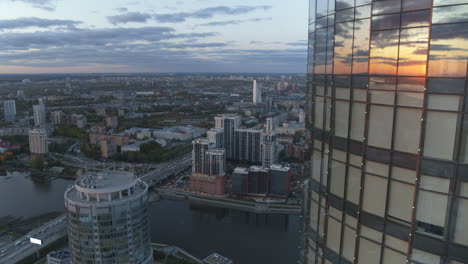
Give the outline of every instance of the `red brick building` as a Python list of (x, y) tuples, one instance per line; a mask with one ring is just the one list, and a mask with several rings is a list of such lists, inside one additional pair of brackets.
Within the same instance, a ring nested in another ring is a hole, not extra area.
[(306, 156), (307, 151), (307, 147), (302, 145), (287, 144), (285, 150), (286, 157), (290, 158), (294, 158), (301, 161), (305, 161), (307, 154)]
[(190, 178), (190, 191), (195, 192), (200, 192), (215, 195), (225, 195), (226, 176), (222, 176), (216, 175), (217, 176), (212, 176), (201, 174), (193, 174)]

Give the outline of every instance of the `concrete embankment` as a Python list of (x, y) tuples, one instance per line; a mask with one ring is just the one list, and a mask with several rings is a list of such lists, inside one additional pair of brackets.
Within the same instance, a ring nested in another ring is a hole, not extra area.
[(183, 200), (188, 200), (193, 203), (210, 205), (215, 206), (220, 206), (228, 208), (243, 210), (252, 212), (257, 213), (267, 213), (290, 214), (299, 215), (303, 213), (300, 206), (293, 205), (279, 204), (270, 203), (254, 202), (245, 201), (226, 198), (220, 197), (215, 197), (196, 194), (174, 190), (162, 189), (157, 189), (161, 197), (166, 199)]

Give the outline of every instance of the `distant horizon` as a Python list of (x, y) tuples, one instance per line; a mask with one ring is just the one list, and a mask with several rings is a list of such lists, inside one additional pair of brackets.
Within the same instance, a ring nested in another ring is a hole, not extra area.
[(243, 74), (248, 75), (246, 74), (253, 75), (257, 74), (264, 75), (272, 74), (277, 75), (283, 74), (304, 75), (308, 74), (306, 72), (302, 73), (296, 72), (93, 72), (95, 73), (90, 72), (78, 73), (80, 72), (61, 73), (57, 73), (51, 72), (49, 73), (0, 73), (0, 76), (25, 76), (32, 75), (30, 76), (39, 75), (97, 75), (110, 74), (114, 75), (137, 74), (152, 74), (156, 75), (161, 74), (159, 75), (182, 74), (224, 74), (222, 75), (235, 74), (239, 75)]

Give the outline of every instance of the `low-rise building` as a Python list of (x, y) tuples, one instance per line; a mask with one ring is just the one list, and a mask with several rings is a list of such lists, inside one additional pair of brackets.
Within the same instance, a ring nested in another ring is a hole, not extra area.
[(107, 116), (105, 120), (106, 121), (106, 125), (107, 127), (116, 128), (118, 127), (118, 120), (117, 116)]
[(158, 138), (169, 140), (174, 140), (185, 141), (190, 140), (201, 137), (205, 134), (206, 134), (206, 130), (207, 129), (190, 126), (174, 126), (172, 127), (166, 128), (153, 131), (153, 137)]
[(194, 192), (198, 192), (210, 194), (215, 195), (225, 195), (226, 175), (212, 175), (214, 176), (203, 174), (193, 174), (190, 178), (190, 191)]
[(47, 264), (70, 264), (71, 262), (71, 257), (70, 250), (66, 249), (64, 249), (59, 251), (53, 252), (49, 252), (51, 253), (47, 254)]
[(283, 123), (282, 127), (277, 127), (275, 130), (276, 133), (280, 135), (295, 135), (297, 131), (298, 132), (304, 132), (305, 130), (305, 125), (304, 123), (292, 122), (283, 122)]
[(203, 259), (203, 264), (233, 264), (233, 261), (217, 253), (214, 253)]

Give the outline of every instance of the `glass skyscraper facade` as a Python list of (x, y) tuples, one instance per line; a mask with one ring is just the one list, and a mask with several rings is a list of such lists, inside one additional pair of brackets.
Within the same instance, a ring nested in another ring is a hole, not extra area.
[(305, 249), (304, 256), (306, 263), (328, 263), (397, 264), (404, 263), (437, 264), (445, 263), (454, 264), (468, 263), (468, 91), (467, 76), (468, 54), (468, 0), (310, 0), (308, 72), (308, 123), (311, 134), (312, 155), (306, 216)]

